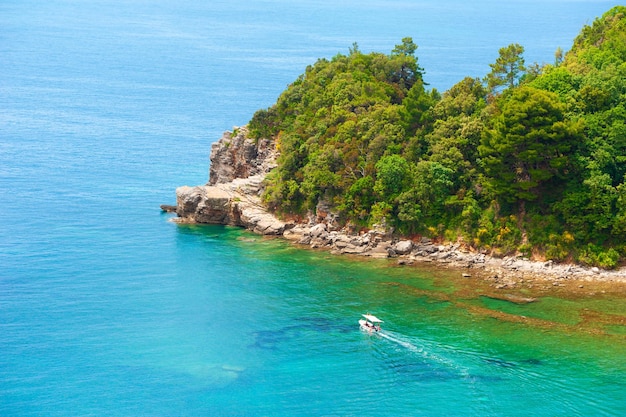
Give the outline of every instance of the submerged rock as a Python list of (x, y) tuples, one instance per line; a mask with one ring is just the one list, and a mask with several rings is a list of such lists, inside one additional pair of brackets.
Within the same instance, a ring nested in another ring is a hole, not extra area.
[(491, 294), (485, 297), (489, 298), (506, 301), (516, 304), (527, 304), (532, 303), (537, 301), (537, 299), (533, 297), (526, 297), (518, 295), (512, 294)]

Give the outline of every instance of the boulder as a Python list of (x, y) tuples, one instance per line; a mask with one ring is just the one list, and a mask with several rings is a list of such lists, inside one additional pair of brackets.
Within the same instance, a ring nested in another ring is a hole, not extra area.
[(348, 245), (342, 248), (340, 252), (344, 254), (362, 254), (365, 250), (365, 248), (352, 245), (353, 244), (348, 244)]
[(380, 259), (389, 257), (389, 246), (385, 244), (380, 244), (375, 247), (364, 250), (363, 255), (372, 257), (373, 258), (380, 258)]
[(303, 230), (305, 229), (300, 226), (296, 226), (292, 228), (287, 230), (283, 233), (283, 237), (288, 240), (297, 242), (301, 240), (304, 236), (305, 231)]
[(318, 223), (310, 228), (308, 234), (310, 237), (315, 238), (319, 238), (323, 236), (325, 237), (327, 235), (327, 231), (326, 226), (324, 223)]
[(312, 238), (309, 236), (304, 236), (296, 243), (303, 245), (307, 245), (311, 244)]
[(266, 211), (255, 206), (250, 206), (240, 201), (236, 203), (236, 208), (239, 213), (238, 221), (234, 222), (234, 225), (242, 226), (259, 234), (266, 235), (282, 235), (286, 225), (285, 223), (279, 220), (274, 216)]
[(393, 250), (399, 255), (404, 255), (410, 253), (413, 248), (413, 242), (410, 240), (403, 240), (398, 242), (393, 246)]

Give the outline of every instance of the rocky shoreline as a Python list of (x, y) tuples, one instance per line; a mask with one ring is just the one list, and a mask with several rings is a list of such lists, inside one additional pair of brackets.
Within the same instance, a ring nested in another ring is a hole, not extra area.
[(358, 233), (347, 228), (336, 228), (326, 211), (321, 208), (304, 223), (282, 221), (267, 211), (262, 204), (260, 197), (265, 176), (275, 165), (276, 152), (273, 143), (267, 140), (255, 141), (247, 137), (246, 127), (236, 129), (235, 133), (227, 132), (212, 146), (210, 180), (208, 185), (191, 187), (183, 186), (176, 190), (177, 206), (162, 206), (163, 210), (176, 212), (178, 217), (175, 221), (183, 223), (202, 223), (240, 226), (262, 235), (279, 236), (299, 245), (315, 249), (323, 249), (335, 254), (344, 254), (375, 258), (395, 258), (400, 265), (434, 265), (457, 272), (466, 279), (479, 278), (498, 291), (525, 288), (535, 290), (549, 290), (561, 288), (576, 292), (594, 293), (598, 291), (624, 294), (626, 289), (626, 268), (610, 271), (569, 264), (558, 264), (551, 261), (539, 262), (516, 256), (500, 258), (477, 252), (466, 246), (456, 243), (440, 243), (427, 238), (411, 240), (390, 234), (383, 227)]

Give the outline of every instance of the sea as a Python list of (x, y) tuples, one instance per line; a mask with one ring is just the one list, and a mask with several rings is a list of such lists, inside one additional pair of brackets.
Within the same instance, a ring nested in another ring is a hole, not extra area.
[[(277, 239), (267, 239), (234, 227), (175, 224), (158, 206), (175, 203), (176, 187), (207, 183), (211, 145), (225, 131), (247, 123), (256, 110), (271, 106), (284, 89), (318, 59), (347, 53), (355, 41), (362, 52), (390, 52), (403, 37), (412, 36), (428, 87), (443, 92), (466, 76), (484, 77), (503, 46), (516, 42), (524, 46), (526, 63), (552, 63), (557, 47), (567, 51), (581, 29), (616, 4), (599, 0), (289, 0), (1, 0), (0, 5), (0, 416), (626, 416), (626, 296), (598, 292), (574, 296), (552, 291), (525, 305), (491, 296), (478, 281), (438, 267), (400, 267), (392, 260), (365, 260), (302, 249)], [(368, 311), (384, 320), (382, 333), (361, 332), (356, 321)]]

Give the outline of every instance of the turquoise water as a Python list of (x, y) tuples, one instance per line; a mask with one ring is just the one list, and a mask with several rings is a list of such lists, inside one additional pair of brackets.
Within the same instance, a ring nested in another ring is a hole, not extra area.
[[(526, 47), (526, 61), (551, 61), (556, 46), (567, 48), (582, 26), (613, 6), (610, 2), (559, 1), (469, 2), (400, 1), (384, 3), (371, 1), (186, 1), (8, 1), (0, 3), (0, 320), (0, 416), (92, 416), (469, 415), (622, 415), (626, 413), (626, 346), (625, 301), (606, 296), (574, 301), (554, 296), (523, 306), (459, 291), (463, 284), (433, 271), (391, 267), (384, 261), (366, 262), (295, 249), (280, 241), (263, 239), (234, 228), (177, 226), (157, 206), (174, 202), (174, 188), (207, 182), (209, 145), (231, 126), (245, 124), (256, 109), (271, 105), (282, 90), (319, 57), (330, 57), (358, 42), (362, 51), (390, 51), (403, 36), (412, 36), (419, 46), (418, 55), (430, 85), (443, 91), (466, 75), (483, 76), (502, 45), (517, 41)], [(385, 319), (385, 333), (372, 337), (359, 331), (355, 320), (367, 310)], [(606, 324), (589, 319), (589, 311), (611, 318)]]

